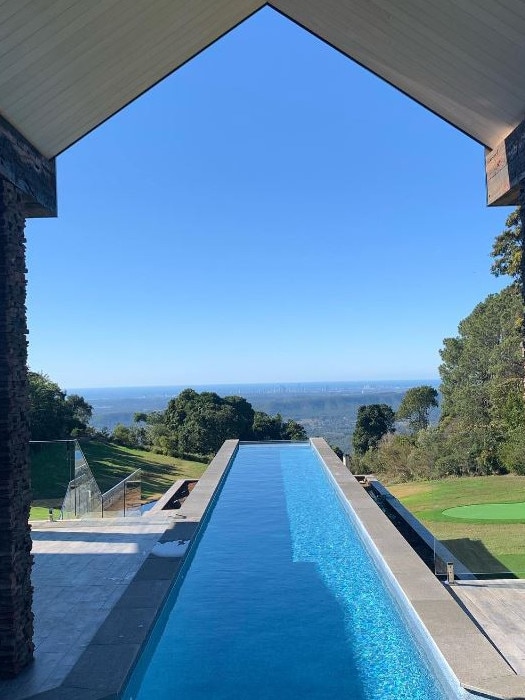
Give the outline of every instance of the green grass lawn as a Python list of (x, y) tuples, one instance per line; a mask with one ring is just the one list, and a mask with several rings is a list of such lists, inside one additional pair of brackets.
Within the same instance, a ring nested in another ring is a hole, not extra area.
[(495, 575), (499, 573), (511, 572), (521, 578), (525, 578), (525, 521), (509, 520), (488, 521), (446, 517), (442, 511), (456, 506), (491, 503), (515, 503), (525, 501), (525, 476), (501, 476), (453, 478), (434, 481), (413, 482), (388, 486), (392, 493), (440, 540), (473, 571)]
[[(46, 507), (36, 506), (32, 506), (30, 512), (30, 520), (49, 520), (49, 509)], [(54, 513), (54, 517), (59, 520), (60, 514), (60, 510), (55, 508)]]
[(117, 445), (91, 441), (81, 442), (81, 447), (97, 482), (103, 493), (138, 468), (142, 469), (142, 500), (146, 501), (160, 497), (176, 480), (184, 478), (199, 478), (208, 466), (200, 462), (185, 460), (136, 449), (127, 448)]
[[(115, 444), (92, 441), (80, 442), (80, 444), (95, 478), (103, 493), (140, 467), (142, 471), (142, 501), (146, 502), (160, 497), (176, 480), (184, 478), (199, 478), (208, 465), (198, 462), (179, 459), (141, 450), (123, 447)], [(32, 472), (34, 499), (31, 511), (31, 519), (48, 519), (49, 515), (48, 510), (50, 506), (59, 507), (65, 493), (69, 479), (69, 469), (66, 465), (64, 447), (52, 445), (49, 449), (41, 450), (33, 457)], [(55, 510), (55, 518), (60, 514)]]

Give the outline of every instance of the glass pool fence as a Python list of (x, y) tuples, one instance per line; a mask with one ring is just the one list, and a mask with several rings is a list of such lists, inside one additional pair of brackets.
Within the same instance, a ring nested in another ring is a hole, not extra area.
[(383, 504), (391, 518), (434, 572), (442, 579), (512, 579), (525, 578), (525, 476), (513, 474), (474, 474), (466, 476), (448, 476), (432, 479), (421, 479), (388, 485), (388, 491), (382, 495)]
[(31, 519), (49, 519), (53, 520), (78, 518), (140, 516), (141, 512), (141, 469), (137, 470), (103, 493), (100, 488), (83, 451), (77, 440), (59, 440), (55, 441), (30, 441), (30, 461), (33, 498), (31, 512)]

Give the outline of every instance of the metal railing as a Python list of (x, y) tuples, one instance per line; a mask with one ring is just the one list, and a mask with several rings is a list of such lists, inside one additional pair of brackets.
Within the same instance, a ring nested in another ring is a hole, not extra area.
[(101, 513), (102, 517), (132, 517), (141, 515), (141, 470), (138, 469), (102, 495), (102, 501)]

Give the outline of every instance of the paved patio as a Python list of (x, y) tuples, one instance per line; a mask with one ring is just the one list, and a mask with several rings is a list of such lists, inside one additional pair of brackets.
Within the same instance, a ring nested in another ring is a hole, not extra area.
[(450, 589), (452, 593), (490, 640), (518, 675), (525, 677), (525, 580), (515, 579), (503, 579), (499, 580), (478, 580), (458, 581)]
[(208, 504), (237, 446), (237, 440), (227, 440), (180, 510), (155, 512), (136, 518), (116, 518), (79, 521), (35, 522), (32, 528), (34, 563), (33, 572), (35, 628), (35, 661), (14, 680), (0, 682), (0, 698), (19, 700), (37, 695), (40, 700), (97, 700), (118, 695), (165, 600), (182, 564), (180, 555), (152, 553), (153, 547), (192, 539)]
[(126, 518), (85, 521), (41, 522), (33, 524), (32, 535), (35, 560), (33, 570), (35, 629), (35, 662), (14, 680), (0, 682), (0, 697), (16, 700), (56, 687), (63, 681), (121, 596), (155, 544), (172, 520), (163, 516), (152, 518)]

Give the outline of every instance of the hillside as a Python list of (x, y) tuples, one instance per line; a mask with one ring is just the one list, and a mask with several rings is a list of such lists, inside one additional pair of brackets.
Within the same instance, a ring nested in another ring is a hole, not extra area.
[(145, 501), (157, 498), (165, 492), (176, 480), (184, 478), (199, 478), (206, 468), (204, 463), (185, 460), (136, 449), (127, 448), (111, 443), (106, 443), (94, 441), (81, 442), (81, 447), (98, 484), (102, 492), (106, 491), (135, 470), (140, 468), (142, 472), (142, 499)]

